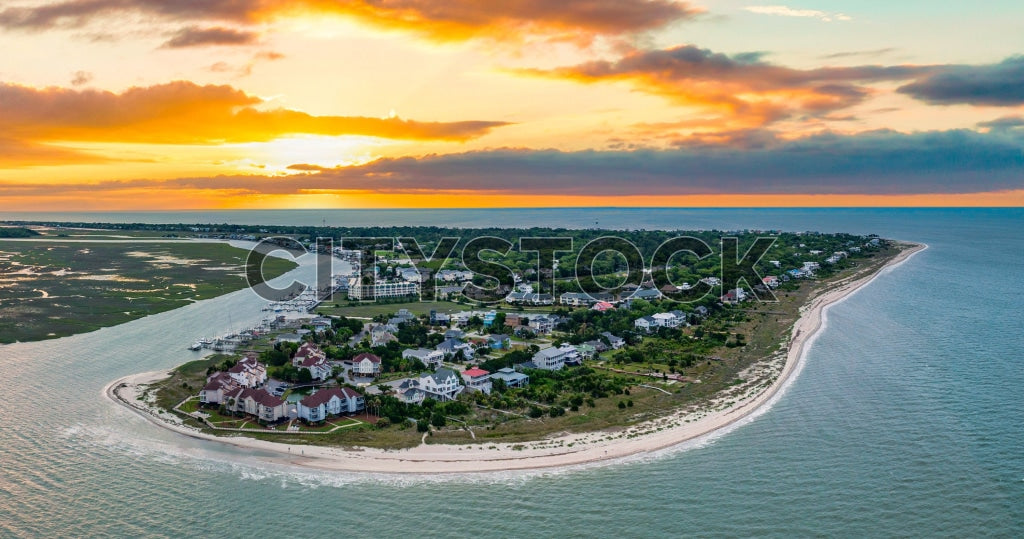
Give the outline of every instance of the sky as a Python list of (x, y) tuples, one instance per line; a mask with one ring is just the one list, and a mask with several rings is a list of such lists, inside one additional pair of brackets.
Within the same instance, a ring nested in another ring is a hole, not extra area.
[(114, 210), (332, 208), (639, 206), (1024, 206), (1024, 3), (1017, 1), (844, 1), (508, 0), (5, 0), (0, 3), (0, 204), (8, 210)]

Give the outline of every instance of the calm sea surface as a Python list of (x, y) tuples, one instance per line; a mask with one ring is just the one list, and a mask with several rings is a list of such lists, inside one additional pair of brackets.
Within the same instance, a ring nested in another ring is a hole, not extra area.
[(1024, 536), (1024, 212), (1018, 210), (680, 210), (576, 209), (568, 210), (340, 211), (99, 214), (0, 214), (0, 218), (140, 222), (205, 222), (360, 225), (540, 226), (693, 229), (766, 229), (850, 231), (925, 242), (932, 246), (828, 312), (828, 327), (814, 343), (802, 374), (767, 414), (707, 443), (642, 459), (559, 471), (423, 478), (320, 473), (259, 464), (249, 452), (176, 436), (105, 400), (101, 390), (112, 380), (131, 373), (169, 368), (195, 357), (184, 348), (196, 338), (260, 319), (260, 300), (247, 290), (97, 332), (53, 341), (0, 346), (0, 537), (193, 536), (229, 537), (426, 536), (503, 537), (530, 536), (958, 536)]

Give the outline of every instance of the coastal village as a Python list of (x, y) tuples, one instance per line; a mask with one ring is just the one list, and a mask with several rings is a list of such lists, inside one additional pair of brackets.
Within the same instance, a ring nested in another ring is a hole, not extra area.
[[(630, 411), (639, 395), (680, 393), (683, 387), (696, 386), (720, 358), (719, 351), (748, 345), (743, 332), (731, 331), (757, 293), (796, 291), (799, 282), (851, 265), (853, 260), (886, 246), (878, 238), (869, 238), (840, 250), (813, 249), (802, 243), (796, 249), (806, 249), (798, 266), (778, 260), (764, 261), (772, 271), (753, 287), (724, 289), (719, 279), (710, 275), (693, 280), (719, 291), (697, 303), (679, 303), (663, 299), (668, 290), (655, 288), (651, 282), (625, 287), (618, 294), (538, 293), (517, 274), (517, 285), (498, 308), (413, 312), (415, 304), (396, 303), (393, 311), (363, 318), (334, 314), (288, 320), (280, 315), (264, 328), (248, 331), (248, 338), (264, 344), (232, 354), (218, 357), (206, 370), (199, 390), (173, 408), (213, 429), (317, 435), (355, 428), (411, 428), (429, 435), (451, 428), (472, 431), (515, 421), (578, 414), (600, 407)], [(373, 286), (377, 301), (395, 301), (418, 292), (424, 275), (413, 267), (385, 258), (379, 273), (387, 277)], [(445, 287), (460, 288), (473, 280), (473, 272), (444, 269), (433, 275), (442, 293)], [(336, 280), (351, 300), (361, 296), (354, 278)], [(691, 286), (679, 283), (678, 291)]]

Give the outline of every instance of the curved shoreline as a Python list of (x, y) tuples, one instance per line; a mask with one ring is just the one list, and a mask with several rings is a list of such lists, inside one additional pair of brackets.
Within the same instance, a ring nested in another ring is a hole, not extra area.
[(886, 271), (896, 267), (929, 246), (923, 244), (899, 242), (908, 247), (871, 274), (838, 285), (815, 297), (801, 309), (801, 316), (793, 325), (789, 346), (781, 371), (766, 389), (745, 395), (722, 409), (680, 410), (668, 415), (614, 432), (602, 431), (567, 435), (535, 442), (519, 443), (484, 443), (468, 445), (422, 444), (414, 448), (397, 450), (291, 445), (250, 438), (214, 436), (172, 421), (168, 412), (161, 413), (137, 399), (143, 386), (167, 376), (167, 371), (144, 373), (121, 378), (107, 385), (102, 392), (110, 399), (145, 417), (156, 425), (190, 437), (224, 443), (240, 448), (275, 453), (274, 457), (258, 457), (261, 461), (326, 471), (401, 474), (477, 473), (567, 467), (652, 453), (710, 437), (768, 408), (788, 385), (801, 366), (810, 343), (823, 327), (824, 313), (831, 306), (842, 301)]

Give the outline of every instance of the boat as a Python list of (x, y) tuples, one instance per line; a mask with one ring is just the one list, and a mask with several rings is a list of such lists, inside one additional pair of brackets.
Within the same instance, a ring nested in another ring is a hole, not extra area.
[(202, 349), (204, 344), (200, 341), (195, 341), (189, 348), (189, 350), (194, 351), (198, 351)]

